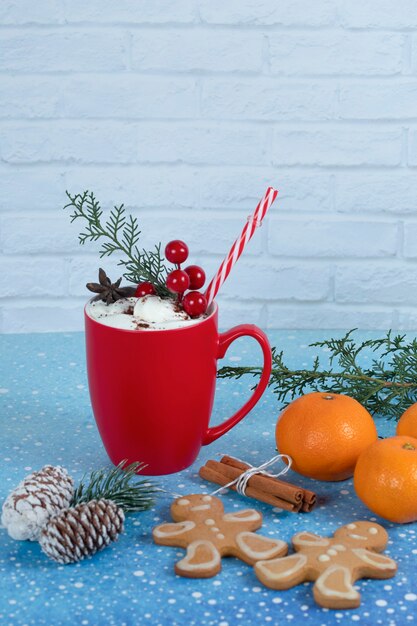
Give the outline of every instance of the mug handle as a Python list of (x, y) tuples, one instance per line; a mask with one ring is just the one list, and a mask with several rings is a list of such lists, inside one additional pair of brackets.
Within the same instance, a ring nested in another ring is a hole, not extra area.
[(243, 324), (232, 328), (224, 333), (219, 334), (218, 354), (216, 358), (220, 359), (224, 357), (231, 343), (235, 340), (243, 336), (250, 336), (257, 340), (262, 349), (264, 361), (262, 373), (259, 382), (249, 400), (232, 416), (217, 426), (209, 427), (203, 439), (202, 445), (209, 444), (226, 433), (242, 419), (246, 416), (259, 400), (267, 387), (270, 378), (272, 367), (272, 357), (270, 345), (267, 337), (265, 333), (255, 325), (247, 324)]

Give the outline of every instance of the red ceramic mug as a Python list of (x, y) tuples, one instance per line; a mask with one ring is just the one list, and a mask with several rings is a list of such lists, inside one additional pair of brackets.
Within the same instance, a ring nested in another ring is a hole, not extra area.
[[(87, 368), (90, 394), (94, 415), (103, 443), (112, 462), (117, 464), (126, 459), (130, 463), (138, 460), (147, 464), (145, 475), (168, 474), (182, 470), (194, 462), (202, 446), (210, 443), (227, 432), (251, 410), (261, 397), (269, 381), (272, 364), (270, 344), (264, 332), (252, 324), (239, 325), (224, 333), (218, 333), (218, 309), (214, 303), (210, 316), (195, 324), (170, 330), (127, 330), (106, 326), (91, 318), (85, 310)], [(257, 340), (262, 348), (264, 363), (261, 379), (249, 400), (232, 416), (217, 426), (209, 426), (215, 391), (217, 360), (223, 358), (232, 341), (243, 336), (250, 336)]]

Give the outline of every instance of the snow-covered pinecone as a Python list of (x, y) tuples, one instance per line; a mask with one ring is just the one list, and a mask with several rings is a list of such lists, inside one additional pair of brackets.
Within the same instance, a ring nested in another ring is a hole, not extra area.
[(123, 510), (110, 500), (101, 499), (79, 504), (60, 513), (51, 519), (44, 528), (39, 539), (40, 546), (45, 554), (59, 563), (67, 564), (80, 561), (86, 557), (91, 556), (117, 539), (119, 534), (123, 531), (124, 515)]
[(50, 518), (69, 505), (74, 494), (73, 480), (63, 467), (47, 465), (40, 470), (29, 475), (11, 492), (3, 504), (1, 522), (13, 539), (20, 540), (37, 540), (42, 529)]

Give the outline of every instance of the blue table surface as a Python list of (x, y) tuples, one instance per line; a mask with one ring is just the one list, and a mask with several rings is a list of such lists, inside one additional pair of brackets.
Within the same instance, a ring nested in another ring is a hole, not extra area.
[[(311, 481), (289, 471), (288, 480), (316, 490), (320, 504), (309, 514), (297, 514), (276, 510), (232, 492), (222, 496), (226, 512), (253, 506), (262, 512), (264, 520), (260, 533), (290, 542), (295, 532), (305, 530), (324, 535), (331, 534), (341, 525), (361, 519), (378, 521), (388, 530), (390, 538), (386, 553), (397, 559), (399, 568), (396, 576), (388, 580), (362, 580), (356, 584), (362, 595), (361, 607), (353, 610), (329, 610), (318, 607), (313, 600), (311, 582), (286, 591), (271, 591), (259, 582), (251, 567), (234, 558), (224, 559), (221, 573), (212, 579), (183, 579), (174, 574), (174, 563), (183, 552), (179, 549), (154, 545), (150, 532), (155, 525), (170, 520), (169, 509), (172, 495), (213, 491), (215, 487), (199, 478), (198, 469), (208, 459), (227, 453), (257, 465), (275, 455), (274, 430), (280, 407), (272, 391), (268, 390), (250, 415), (223, 437), (203, 449), (192, 467), (177, 474), (158, 478), (158, 484), (167, 491), (149, 511), (127, 515), (124, 533), (119, 540), (93, 557), (76, 564), (61, 566), (48, 559), (35, 542), (20, 542), (11, 540), (4, 529), (0, 530), (0, 623), (14, 625), (113, 624), (118, 625), (159, 624), (221, 626), (264, 624), (341, 624), (352, 623), (390, 626), (415, 623), (417, 604), (417, 524), (395, 525), (375, 517), (355, 496), (352, 480), (330, 483)], [(1, 476), (1, 501), (29, 473), (47, 464), (64, 465), (77, 483), (87, 471), (110, 466), (96, 428), (89, 401), (84, 358), (84, 337), (82, 333), (59, 334), (0, 335)], [(344, 334), (336, 331), (276, 331), (269, 333), (271, 344), (283, 349), (290, 365), (297, 367), (310, 364), (318, 349), (308, 347), (310, 342)], [(218, 381), (212, 424), (221, 421), (242, 403), (254, 380), (245, 377), (239, 381)], [(259, 347), (248, 338), (233, 344), (223, 363), (260, 363)], [(379, 418), (376, 424), (380, 435), (394, 434), (395, 424)], [(375, 332), (356, 332), (358, 340), (382, 335)]]

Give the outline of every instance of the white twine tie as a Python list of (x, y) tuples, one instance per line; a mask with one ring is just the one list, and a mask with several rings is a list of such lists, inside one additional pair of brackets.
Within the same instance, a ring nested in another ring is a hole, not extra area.
[[(285, 454), (279, 454), (257, 467), (252, 466), (250, 467), (235, 479), (223, 486), (210, 493), (212, 496), (217, 494), (233, 485), (236, 485), (236, 491), (241, 495), (245, 496), (246, 489), (250, 478), (256, 474), (263, 474), (270, 477), (277, 478), (287, 473), (291, 467), (292, 462), (292, 458)], [(281, 459), (286, 459), (288, 463), (281, 471), (275, 474), (264, 471), (267, 467), (271, 466)]]

